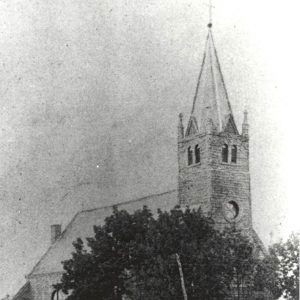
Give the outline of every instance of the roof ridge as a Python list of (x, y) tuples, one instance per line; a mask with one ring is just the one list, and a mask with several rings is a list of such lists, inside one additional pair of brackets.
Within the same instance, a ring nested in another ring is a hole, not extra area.
[(95, 208), (82, 210), (77, 212), (76, 215), (83, 213), (94, 211), (102, 209), (113, 208), (113, 207), (122, 205), (136, 202), (150, 198), (154, 196), (161, 196), (165, 194), (171, 193), (177, 191), (177, 189), (173, 189), (165, 192), (160, 193), (152, 194), (138, 198), (133, 199), (122, 202), (117, 202), (119, 203), (103, 206), (97, 207)]

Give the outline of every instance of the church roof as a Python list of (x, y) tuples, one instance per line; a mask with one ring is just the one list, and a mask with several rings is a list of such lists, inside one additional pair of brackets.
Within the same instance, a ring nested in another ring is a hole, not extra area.
[(85, 238), (94, 236), (93, 225), (100, 225), (104, 224), (105, 218), (112, 214), (114, 206), (120, 209), (125, 209), (130, 212), (134, 212), (135, 210), (143, 208), (145, 205), (154, 212), (159, 208), (163, 210), (168, 210), (178, 204), (177, 190), (172, 190), (164, 193), (152, 195), (111, 206), (107, 206), (79, 212), (74, 217), (56, 242), (52, 244), (36, 265), (28, 276), (29, 277), (37, 275), (53, 273), (59, 273), (63, 271), (62, 261), (69, 259), (71, 254), (74, 250), (72, 243), (78, 238), (85, 240)]
[(18, 292), (12, 299), (13, 300), (28, 300), (32, 299), (31, 286), (29, 281), (27, 281), (21, 288)]
[[(219, 61), (212, 34), (211, 25), (209, 25), (208, 35), (207, 36), (205, 50), (201, 68), (197, 83), (191, 114), (191, 119), (196, 120), (200, 133), (205, 132), (205, 126), (208, 120), (211, 120), (218, 133), (219, 132), (223, 131), (226, 127), (229, 121), (234, 119), (233, 116), (226, 88)], [(236, 127), (233, 121), (233, 126), (236, 130)]]

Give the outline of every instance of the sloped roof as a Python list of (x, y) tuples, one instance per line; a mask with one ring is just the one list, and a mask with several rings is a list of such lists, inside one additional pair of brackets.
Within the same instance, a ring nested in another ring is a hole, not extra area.
[(130, 212), (140, 209), (145, 205), (154, 212), (159, 208), (163, 210), (168, 210), (178, 204), (177, 190), (173, 190), (161, 194), (157, 194), (122, 203), (112, 206), (101, 207), (95, 209), (82, 211), (76, 214), (64, 231), (59, 239), (53, 244), (49, 248), (36, 265), (28, 276), (29, 277), (42, 274), (55, 273), (63, 272), (63, 268), (61, 262), (70, 258), (71, 253), (74, 249), (72, 243), (74, 241), (79, 237), (83, 239), (94, 236), (93, 227), (95, 225), (99, 225), (104, 224), (105, 218), (113, 213), (113, 207), (117, 207), (120, 209), (125, 209)]
[(12, 299), (13, 300), (28, 300), (32, 299), (31, 286), (29, 281), (27, 281), (21, 288), (18, 292)]
[(259, 250), (261, 250), (263, 255), (266, 256), (268, 252), (265, 246), (257, 233), (255, 229), (252, 229), (252, 236), (254, 244), (258, 246)]
[(227, 123), (230, 116), (233, 116), (231, 108), (220, 65), (212, 34), (211, 28), (209, 28), (202, 65), (197, 83), (197, 85), (192, 108), (191, 117), (194, 117), (197, 121), (198, 126), (200, 133), (205, 132), (205, 125), (208, 120), (211, 119), (218, 132), (223, 131)]

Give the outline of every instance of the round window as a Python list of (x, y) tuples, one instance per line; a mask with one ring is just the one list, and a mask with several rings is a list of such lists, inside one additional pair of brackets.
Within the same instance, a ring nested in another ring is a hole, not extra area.
[(224, 208), (224, 212), (226, 219), (231, 220), (233, 220), (237, 218), (239, 214), (239, 208), (238, 204), (234, 201), (230, 201), (226, 203), (225, 202)]

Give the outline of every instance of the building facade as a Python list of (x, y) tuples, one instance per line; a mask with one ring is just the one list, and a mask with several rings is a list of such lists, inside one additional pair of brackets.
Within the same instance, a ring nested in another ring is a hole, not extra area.
[[(146, 205), (153, 210), (157, 209), (168, 210), (179, 204), (183, 206), (200, 207), (206, 215), (210, 215), (214, 220), (217, 228), (221, 229), (230, 224), (234, 224), (254, 239), (260, 251), (264, 249), (260, 240), (253, 229), (252, 221), (249, 164), (249, 140), (247, 114), (245, 111), (241, 134), (237, 128), (231, 108), (212, 34), (212, 25), (209, 24), (203, 61), (198, 80), (190, 114), (185, 127), (182, 114), (179, 115), (178, 132), (178, 189), (155, 195), (131, 201), (117, 205), (120, 209), (125, 209), (131, 212)], [(50, 300), (53, 293), (52, 285), (58, 283), (63, 271), (61, 262), (69, 258), (73, 249), (72, 242), (79, 237), (83, 239), (93, 235), (93, 226), (103, 224), (106, 217), (112, 213), (113, 207), (109, 206), (79, 212), (61, 234), (58, 226), (53, 226), (52, 244), (27, 277), (27, 283), (13, 299)], [(60, 300), (65, 296), (61, 295)]]

